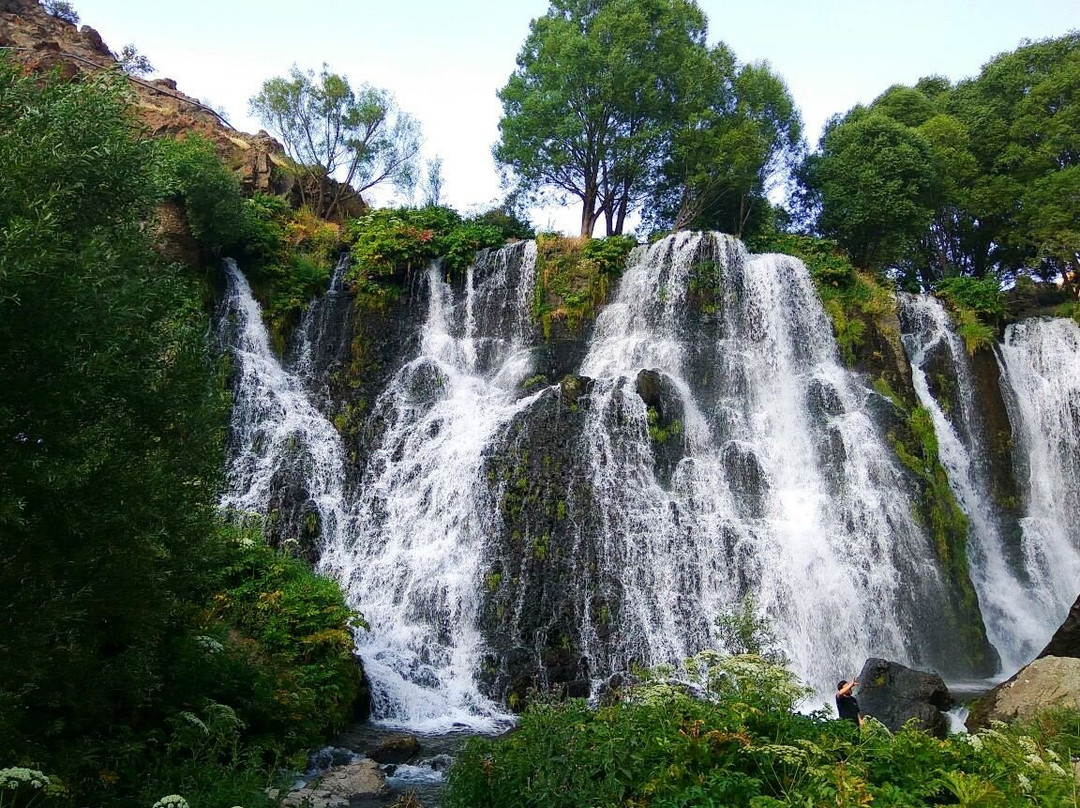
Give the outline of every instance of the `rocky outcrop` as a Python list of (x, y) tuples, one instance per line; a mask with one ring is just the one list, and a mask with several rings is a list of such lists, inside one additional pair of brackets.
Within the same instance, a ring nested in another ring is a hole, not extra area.
[[(279, 804), (288, 808), (347, 808), (354, 801), (374, 799), (390, 793), (386, 779), (377, 762), (368, 758), (350, 764), (332, 768), (311, 782), (298, 789), (292, 790), (281, 799)], [(279, 792), (272, 788), (267, 795), (273, 800), (279, 800)]]
[(1046, 709), (1057, 707), (1080, 709), (1080, 659), (1069, 657), (1044, 656), (1038, 659), (1022, 669), (1010, 679), (996, 687), (973, 705), (967, 723), (968, 730), (973, 730), (984, 727), (996, 720), (1005, 721), (1026, 720)]
[(1048, 644), (1039, 655), (1039, 658), (1052, 656), (1057, 657), (1080, 658), (1080, 597), (1078, 597), (1071, 608), (1063, 623), (1055, 633)]
[(386, 739), (373, 749), (366, 752), (369, 758), (381, 764), (399, 764), (406, 763), (416, 757), (420, 750), (419, 740), (414, 735), (396, 735)]
[(896, 731), (913, 719), (919, 728), (941, 738), (948, 735), (948, 721), (943, 713), (955, 705), (943, 680), (937, 674), (915, 670), (894, 662), (878, 658), (871, 658), (866, 661), (858, 678), (860, 684), (857, 696), (862, 713), (878, 720), (891, 730)]
[[(307, 186), (302, 194), (299, 182), (292, 173), (282, 170), (290, 164), (281, 145), (263, 130), (253, 135), (237, 131), (214, 109), (179, 90), (175, 81), (168, 78), (145, 80), (123, 74), (113, 53), (95, 30), (85, 25), (80, 27), (48, 14), (37, 0), (0, 0), (0, 48), (7, 48), (12, 57), (29, 72), (45, 72), (56, 70), (68, 78), (111, 71), (123, 76), (129, 86), (135, 111), (151, 135), (181, 137), (197, 134), (212, 142), (225, 163), (236, 171), (246, 193), (260, 192), (287, 195), (298, 208), (302, 197), (312, 195), (317, 190)], [(350, 189), (346, 189), (338, 213), (339, 217), (356, 216), (368, 209), (363, 199)], [(334, 180), (323, 180), (323, 190), (340, 187)]]

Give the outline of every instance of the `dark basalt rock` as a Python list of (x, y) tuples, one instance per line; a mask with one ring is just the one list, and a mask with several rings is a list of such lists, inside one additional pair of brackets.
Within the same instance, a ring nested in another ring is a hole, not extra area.
[[(583, 626), (609, 621), (618, 611), (619, 592), (611, 581), (598, 581), (596, 549), (582, 537), (597, 533), (591, 492), (579, 447), (589, 407), (592, 379), (569, 375), (559, 385), (548, 388), (510, 423), (499, 446), (491, 453), (486, 472), (496, 511), (494, 534), (486, 552), (489, 559), (479, 623), (492, 652), (484, 666), (483, 683), (491, 693), (513, 705), (521, 704), (531, 690), (584, 693), (592, 672), (580, 653)], [(593, 594), (586, 603), (574, 595), (585, 589)]]
[(1039, 658), (1050, 656), (1080, 658), (1080, 597), (1078, 597), (1071, 608), (1063, 623), (1055, 633), (1048, 644), (1037, 657)]
[(676, 466), (686, 455), (686, 447), (684, 422), (685, 408), (680, 395), (668, 376), (657, 370), (641, 370), (635, 379), (635, 389), (646, 405), (657, 480), (665, 487), (669, 487)]
[(944, 682), (937, 674), (915, 670), (894, 662), (878, 658), (871, 658), (866, 661), (858, 678), (860, 685), (856, 694), (863, 716), (872, 716), (894, 732), (914, 718), (918, 727), (940, 738), (948, 735), (948, 721), (943, 713), (953, 707), (955, 703)]

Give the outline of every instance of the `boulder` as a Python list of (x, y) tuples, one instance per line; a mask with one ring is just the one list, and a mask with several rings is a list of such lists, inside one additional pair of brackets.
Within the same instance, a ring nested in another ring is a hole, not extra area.
[(348, 801), (373, 798), (385, 795), (390, 791), (384, 774), (375, 760), (363, 759), (351, 764), (330, 769), (316, 781), (312, 785), (315, 790), (327, 792)]
[(915, 719), (918, 727), (940, 738), (948, 735), (948, 720), (943, 713), (954, 706), (954, 701), (941, 677), (936, 674), (915, 670), (885, 659), (871, 658), (866, 661), (858, 678), (860, 685), (856, 694), (863, 714), (874, 717), (891, 730), (897, 731), (910, 720)]
[(1080, 658), (1047, 656), (1038, 659), (1022, 669), (1010, 679), (996, 687), (973, 705), (966, 724), (969, 730), (981, 729), (996, 720), (1004, 721), (1025, 720), (1046, 709), (1054, 707), (1066, 707), (1080, 710)]
[(1064, 622), (1055, 633), (1048, 644), (1039, 655), (1039, 658), (1048, 657), (1061, 657), (1080, 658), (1080, 596), (1071, 608)]
[(416, 736), (403, 734), (390, 737), (386, 739), (375, 748), (367, 752), (368, 757), (379, 763), (386, 764), (397, 764), (406, 763), (417, 755), (420, 749), (420, 744)]

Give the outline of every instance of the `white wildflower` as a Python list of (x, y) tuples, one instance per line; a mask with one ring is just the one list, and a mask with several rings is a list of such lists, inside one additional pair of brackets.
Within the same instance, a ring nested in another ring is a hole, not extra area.
[(1024, 759), (1030, 764), (1033, 769), (1045, 769), (1047, 764), (1038, 754), (1029, 754)]
[(1060, 764), (1056, 762), (1051, 762), (1049, 765), (1050, 770), (1056, 774), (1063, 776), (1068, 776), (1068, 774), (1064, 768)]
[(1037, 755), (1039, 751), (1037, 745), (1033, 739), (1027, 736), (1020, 736), (1017, 740), (1018, 744), (1023, 751), (1029, 755)]
[(1026, 792), (1030, 791), (1031, 787), (1031, 782), (1029, 778), (1025, 775), (1021, 773), (1017, 773), (1017, 778), (1020, 786), (1023, 791)]
[(168, 795), (155, 802), (152, 808), (189, 808), (188, 802), (180, 795), (172, 794), (174, 795)]
[(221, 652), (223, 650), (223, 646), (219, 641), (212, 637), (204, 635), (199, 635), (194, 638), (197, 645), (204, 651), (210, 654)]

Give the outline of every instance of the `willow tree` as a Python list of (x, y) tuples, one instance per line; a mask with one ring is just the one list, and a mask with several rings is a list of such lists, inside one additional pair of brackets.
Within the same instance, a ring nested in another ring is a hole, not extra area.
[(629, 213), (649, 194), (671, 138), (672, 128), (679, 119), (686, 88), (693, 80), (693, 68), (704, 52), (706, 18), (693, 0), (553, 0), (547, 14), (533, 21), (517, 61), (517, 68), (499, 94), (502, 103), (501, 138), (493, 154), (511, 172), (522, 188), (575, 198), (582, 204), (581, 235), (591, 235), (597, 221), (604, 215), (608, 235), (621, 233)]
[[(399, 109), (393, 96), (387, 91), (362, 84), (354, 88), (344, 76), (330, 72), (325, 64), (319, 74), (293, 67), (288, 76), (272, 78), (264, 82), (259, 93), (250, 99), (250, 109), (271, 132), (281, 138), (287, 152), (298, 164), (304, 179), (299, 185), (303, 202), (311, 204), (322, 215), (333, 218), (349, 187), (359, 193), (387, 181), (409, 189), (414, 183), (420, 145), (420, 126), (413, 117)], [(338, 179), (339, 185), (328, 187), (324, 179)]]

